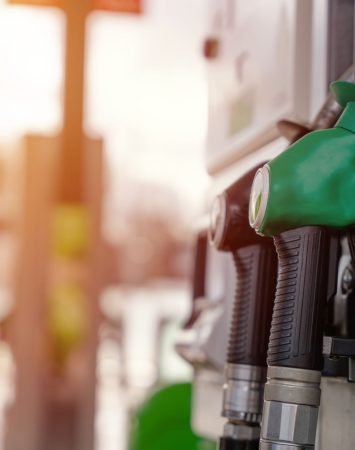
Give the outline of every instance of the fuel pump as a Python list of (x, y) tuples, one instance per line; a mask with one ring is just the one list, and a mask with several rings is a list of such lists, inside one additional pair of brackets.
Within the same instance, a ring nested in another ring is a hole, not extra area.
[(352, 231), (355, 223), (355, 208), (353, 198), (355, 183), (354, 173), (355, 159), (355, 84), (339, 81), (331, 84), (331, 91), (344, 111), (333, 128), (309, 133), (292, 145), (286, 151), (258, 170), (254, 178), (249, 207), (249, 224), (262, 236), (273, 237), (278, 255), (278, 277), (268, 350), (268, 368), (261, 431), (260, 450), (297, 450), (314, 449), (320, 400), (320, 383), (323, 364), (322, 348), (327, 305), (335, 292), (336, 285), (339, 239), (345, 235), (350, 236), (349, 245), (352, 252), (354, 247)]
[(254, 233), (248, 223), (248, 202), (255, 168), (242, 177), (215, 199), (212, 208), (210, 231), (210, 242), (218, 250), (231, 253), (234, 260), (236, 272), (236, 287), (226, 366), (226, 381), (224, 387), (223, 410), (222, 414), (227, 420), (219, 446), (219, 450), (252, 450), (258, 448), (260, 431), (259, 425), (261, 417), (263, 393), (266, 376), (266, 356), (276, 282), (277, 260), (273, 244), (271, 239), (264, 239)]

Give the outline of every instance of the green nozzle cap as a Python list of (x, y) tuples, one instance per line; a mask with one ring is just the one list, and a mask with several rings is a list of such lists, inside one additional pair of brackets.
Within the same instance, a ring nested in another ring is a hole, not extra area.
[(355, 84), (350, 82), (344, 81), (335, 81), (330, 84), (330, 89), (335, 98), (339, 105), (344, 109), (349, 102), (355, 102)]
[(354, 200), (355, 184), (355, 84), (343, 81), (337, 81), (331, 84), (331, 90), (337, 101), (344, 110), (334, 128), (314, 131), (305, 136), (292, 145), (284, 152), (268, 163), (269, 173), (269, 184), (267, 202), (262, 222), (257, 231), (261, 234), (268, 236), (275, 236), (286, 230), (311, 225), (325, 226), (335, 228), (355, 227), (355, 204)]

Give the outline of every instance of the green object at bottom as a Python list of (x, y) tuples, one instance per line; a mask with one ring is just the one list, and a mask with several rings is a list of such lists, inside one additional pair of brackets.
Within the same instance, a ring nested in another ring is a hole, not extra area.
[(129, 449), (132, 450), (215, 450), (216, 443), (197, 436), (191, 429), (191, 405), (192, 389), (191, 384), (187, 383), (175, 384), (161, 389), (153, 394), (138, 410), (134, 416)]

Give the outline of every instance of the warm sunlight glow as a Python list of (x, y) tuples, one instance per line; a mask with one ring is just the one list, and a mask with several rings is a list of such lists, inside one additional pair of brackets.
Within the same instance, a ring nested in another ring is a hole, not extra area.
[(56, 9), (40, 8), (36, 9), (18, 6), (13, 6), (0, 9), (0, 137), (16, 135), (20, 135), (26, 132), (53, 132), (59, 128), (61, 121), (61, 95), (63, 66), (64, 26), (62, 15)]

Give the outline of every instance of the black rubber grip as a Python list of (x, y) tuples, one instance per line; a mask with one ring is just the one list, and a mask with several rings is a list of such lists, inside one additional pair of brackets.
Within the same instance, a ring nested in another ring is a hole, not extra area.
[(351, 228), (347, 233), (348, 239), (349, 248), (353, 264), (355, 264), (355, 228)]
[[(333, 234), (326, 228), (310, 226), (287, 231), (274, 238), (275, 245), (278, 255), (278, 278), (268, 351), (268, 366), (285, 366), (313, 370), (321, 370), (323, 365), (322, 350), (322, 341), (326, 304), (328, 297), (334, 294), (336, 274), (336, 253), (332, 250), (334, 246)], [(331, 267), (333, 273), (329, 273)]]
[(244, 440), (237, 440), (232, 438), (226, 437), (221, 437), (219, 443), (219, 450), (258, 450), (259, 448), (259, 440), (254, 440), (250, 441)]
[(207, 235), (200, 233), (197, 239), (195, 250), (195, 254), (193, 274), (193, 284), (192, 282), (193, 290), (192, 295), (194, 300), (198, 298), (204, 297), (205, 293), (206, 264), (207, 256), (207, 252), (208, 242)]
[(229, 339), (229, 344), (227, 356), (227, 362), (233, 364), (244, 364), (260, 366), (266, 366), (266, 358), (276, 283), (277, 271), (277, 256), (272, 241), (264, 242), (237, 249), (233, 254), (237, 273), (235, 302)]

